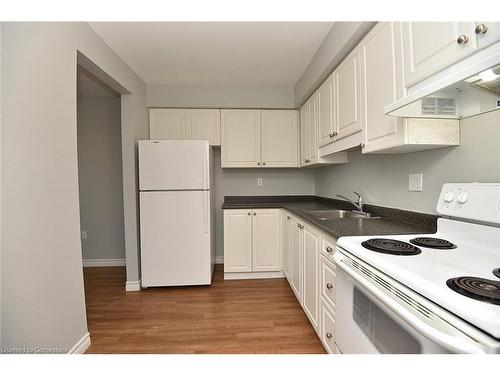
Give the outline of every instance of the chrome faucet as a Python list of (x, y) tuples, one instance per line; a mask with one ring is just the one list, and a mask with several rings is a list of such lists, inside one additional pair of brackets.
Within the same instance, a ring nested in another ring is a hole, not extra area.
[(353, 192), (357, 197), (357, 201), (354, 201), (344, 196), (339, 194), (336, 194), (332, 197), (335, 199), (341, 199), (349, 202), (355, 206), (358, 212), (365, 214), (367, 214), (363, 211), (363, 207), (364, 203), (362, 198), (360, 194), (354, 191)]

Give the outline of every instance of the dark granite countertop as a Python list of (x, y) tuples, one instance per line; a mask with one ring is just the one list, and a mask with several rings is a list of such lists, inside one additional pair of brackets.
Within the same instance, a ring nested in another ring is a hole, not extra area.
[(381, 218), (365, 219), (346, 218), (324, 221), (308, 213), (307, 211), (335, 209), (352, 210), (354, 206), (345, 201), (313, 196), (306, 196), (226, 196), (222, 209), (282, 208), (318, 227), (335, 238), (343, 236), (404, 234), (435, 233), (438, 216), (366, 204), (363, 209)]

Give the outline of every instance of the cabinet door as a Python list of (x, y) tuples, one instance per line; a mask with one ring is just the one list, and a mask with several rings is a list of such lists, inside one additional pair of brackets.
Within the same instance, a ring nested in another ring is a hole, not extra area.
[(291, 286), (299, 302), (302, 304), (302, 281), (303, 273), (302, 275), (303, 253), (303, 225), (294, 219), (292, 217), (292, 229), (291, 227), (292, 234), (291, 238), (292, 260), (292, 269)]
[(262, 167), (298, 167), (298, 118), (296, 110), (261, 110), (262, 134)]
[(261, 164), (261, 131), (260, 110), (222, 110), (221, 113), (222, 118), (221, 123), (221, 161), (222, 167), (259, 167)]
[(361, 131), (362, 126), (361, 105), (361, 88), (360, 67), (359, 50), (357, 47), (341, 64), (335, 71), (335, 92), (334, 96), (336, 103), (334, 117), (334, 132), (336, 136), (335, 140), (344, 138), (350, 135)]
[[(404, 22), (403, 27), (405, 67), (405, 86), (409, 87), (456, 62), (474, 52), (477, 46), (475, 35), (475, 22)], [(459, 39), (462, 35), (468, 39), (466, 43), (459, 43)]]
[(220, 145), (220, 109), (189, 109), (186, 113), (186, 139), (199, 140), (209, 140), (211, 145)]
[(251, 210), (229, 209), (231, 210), (224, 210), (224, 272), (252, 272), (252, 219)]
[(280, 260), (281, 254), (280, 250), (281, 244), (280, 217), (280, 209), (255, 209), (252, 214), (253, 218), (252, 228), (253, 226), (253, 271), (279, 271), (281, 268)]
[(150, 109), (150, 139), (176, 140), (185, 139), (185, 110), (179, 109)]
[(289, 225), (291, 217), (284, 211), (282, 211), (281, 218), (281, 231), (282, 235), (281, 250), (281, 259), (282, 269), (285, 276), (289, 281), (290, 263), (291, 255), (290, 244), (289, 234), (291, 234), (290, 230), (288, 229), (292, 227)]
[(308, 144), (309, 133), (308, 126), (309, 124), (307, 118), (307, 102), (300, 108), (300, 166), (308, 166), (308, 156), (309, 152), (308, 150), (309, 142)]
[(318, 112), (319, 106), (318, 97), (318, 93), (314, 93), (311, 97), (309, 101), (309, 123), (310, 121), (309, 130), (309, 154), (310, 164), (316, 164), (318, 160), (318, 150), (319, 146), (318, 141), (318, 118), (319, 120)]
[(319, 295), (320, 291), (318, 278), (319, 274), (320, 237), (318, 233), (308, 226), (306, 225), (303, 230), (304, 242), (303, 273), (303, 307), (311, 322), (315, 330), (318, 331), (318, 325)]
[(333, 142), (333, 115), (334, 107), (333, 109), (334, 102), (333, 98), (334, 92), (333, 93), (334, 85), (334, 75), (332, 74), (322, 85), (317, 91), (318, 99), (318, 125), (319, 131), (318, 138), (320, 147)]
[(362, 153), (388, 148), (401, 141), (402, 136), (402, 118), (384, 114), (384, 107), (400, 98), (404, 90), (401, 43), (401, 29), (399, 23), (391, 22), (381, 22), (374, 28), (360, 44), (363, 90), (363, 103), (364, 129), (363, 133), (365, 146)]
[(475, 31), (477, 38), (478, 48), (484, 48), (500, 40), (500, 22), (492, 22), (486, 21), (484, 22), (477, 22)]

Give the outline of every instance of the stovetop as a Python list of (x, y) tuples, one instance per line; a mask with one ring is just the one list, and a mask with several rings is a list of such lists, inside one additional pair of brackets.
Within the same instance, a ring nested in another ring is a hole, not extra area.
[[(493, 303), (485, 298), (472, 298), (467, 291), (460, 291), (461, 287), (476, 289), (485, 289), (487, 296), (500, 296), (495, 288), (500, 282), (495, 270), (500, 267), (500, 228), (446, 219), (438, 219), (438, 233), (425, 235), (369, 236), (341, 237), (337, 245), (411, 289), (496, 338), (500, 340), (500, 304)], [(386, 238), (385, 245), (393, 239), (406, 244), (387, 245), (403, 252), (403, 256), (386, 252), (374, 251), (367, 246), (368, 242), (376, 243)], [(427, 238), (423, 243), (433, 243), (432, 238), (450, 241), (448, 243), (436, 241), (448, 248), (433, 249), (414, 242), (414, 239), (421, 237)], [(462, 278), (478, 278), (484, 280), (475, 280)], [(484, 291), (479, 293), (485, 295)]]

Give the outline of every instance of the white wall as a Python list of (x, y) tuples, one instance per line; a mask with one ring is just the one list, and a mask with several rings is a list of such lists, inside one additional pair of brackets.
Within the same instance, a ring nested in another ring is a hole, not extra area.
[(2, 292), (2, 334), (4, 347), (50, 347), (68, 350), (87, 333), (84, 298), (78, 197), (76, 99), (77, 49), (114, 78), (132, 94), (122, 96), (122, 136), (126, 242), (129, 280), (138, 279), (137, 222), (136, 139), (147, 135), (147, 116), (145, 98), (145, 86), (137, 76), (93, 31), (86, 23), (8, 23), (3, 25), (2, 98), (2, 198), (3, 232)]
[[(368, 203), (435, 214), (435, 208), (442, 184), (448, 182), (500, 182), (500, 110), (462, 120), (460, 124), (460, 145), (458, 146), (406, 154), (380, 155), (368, 154), (363, 156), (359, 151), (349, 152), (349, 164), (318, 169), (316, 173), (316, 191), (318, 195), (330, 197), (335, 193), (351, 196), (354, 189), (362, 194)], [(423, 173), (423, 192), (408, 192), (408, 173)]]
[(354, 48), (376, 23), (374, 22), (335, 22), (327, 35), (303, 73), (295, 85), (295, 103), (299, 108), (308, 98), (322, 83), (340, 63)]
[[(99, 96), (89, 96), (84, 93), (78, 95), (78, 165), (81, 229), (87, 231), (87, 239), (82, 240), (82, 251), (84, 260), (97, 259), (125, 259), (125, 254), (123, 208), (123, 192), (121, 138), (121, 112), (120, 97), (106, 92), (104, 88), (100, 88), (101, 92), (91, 93)], [(79, 80), (89, 79), (84, 76)]]
[(236, 86), (232, 87), (224, 86), (203, 86), (181, 85), (147, 85), (147, 103), (148, 107), (190, 107), (221, 108), (295, 108), (294, 86)]
[[(315, 192), (314, 179), (314, 170), (301, 168), (283, 169), (223, 169), (220, 167), (221, 163), (221, 157), (220, 150), (214, 150), (215, 180), (216, 208), (216, 254), (219, 258), (223, 256), (223, 218), (221, 206), (226, 195), (313, 195)], [(257, 186), (257, 178), (262, 178), (263, 182), (262, 186)]]
[(3, 283), (2, 260), (2, 246), (3, 242), (2, 233), (2, 217), (3, 213), (2, 206), (2, 161), (1, 157), (2, 153), (2, 70), (3, 72), (2, 63), (2, 32), (3, 24), (4, 23), (0, 22), (0, 348), (2, 345), (2, 287)]

